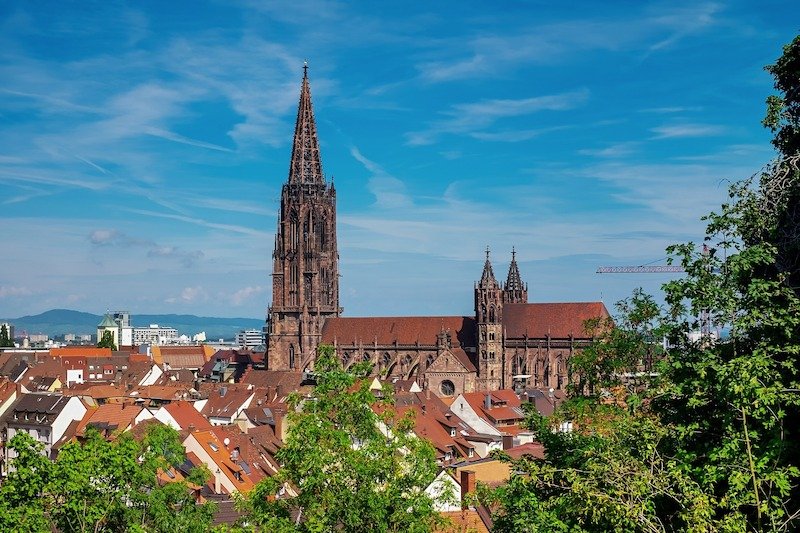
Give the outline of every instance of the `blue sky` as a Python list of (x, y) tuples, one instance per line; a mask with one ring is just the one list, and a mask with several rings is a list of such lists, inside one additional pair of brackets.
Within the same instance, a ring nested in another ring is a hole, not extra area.
[(763, 69), (800, 30), (795, 2), (576, 2), (565, 8), (550, 2), (346, 2), (244, 0), (239, 2), (3, 2), (0, 6), (0, 244), (4, 250), (0, 278), (0, 316), (15, 317), (61, 306), (95, 313), (126, 308), (132, 312), (263, 317), (270, 299), (271, 256), (280, 188), (286, 178), (303, 61), (307, 59), (325, 173), (337, 186), (341, 302), (347, 315), (470, 314), (473, 282), (480, 277), (486, 245), (491, 247), (495, 273), (504, 279), (513, 245), (532, 301), (604, 301), (610, 306), (640, 285), (653, 292), (668, 278), (662, 275), (597, 275), (596, 266), (659, 262), (668, 244), (703, 240), (702, 216), (725, 201), (727, 182), (753, 174), (773, 156), (768, 133), (759, 124), (773, 83)]

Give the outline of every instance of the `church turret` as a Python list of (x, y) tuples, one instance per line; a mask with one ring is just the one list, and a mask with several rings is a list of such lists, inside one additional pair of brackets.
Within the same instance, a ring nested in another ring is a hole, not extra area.
[(326, 183), (323, 173), (311, 97), (307, 66), (304, 66), (288, 179), (282, 188), (280, 212), (273, 255), (273, 290), (272, 305), (268, 312), (268, 368), (273, 369), (300, 369), (311, 362), (320, 339), (324, 319), (340, 315), (338, 287), (338, 254), (336, 238), (336, 197), (333, 185)]
[(503, 299), (504, 303), (527, 303), (528, 298), (527, 291), (527, 285), (522, 282), (515, 256), (516, 254), (515, 250), (512, 246), (512, 259), (509, 268), (508, 274), (503, 293)]
[(503, 332), (502, 328), (503, 292), (494, 275), (489, 256), (489, 247), (486, 251), (486, 258), (481, 279), (475, 286), (475, 312), (477, 327), (477, 350), (478, 388), (482, 390), (496, 390), (503, 387)]

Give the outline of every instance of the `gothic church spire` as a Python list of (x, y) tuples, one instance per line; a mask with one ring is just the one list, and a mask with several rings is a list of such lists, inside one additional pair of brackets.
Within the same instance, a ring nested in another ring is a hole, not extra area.
[(324, 183), (319, 146), (312, 104), (310, 87), (308, 77), (308, 67), (306, 63), (302, 81), (290, 165), (288, 183), (293, 184), (320, 184)]
[(512, 246), (512, 259), (510, 264), (508, 274), (503, 293), (503, 298), (505, 303), (527, 303), (527, 286), (522, 281), (516, 259), (516, 252)]
[(490, 251), (487, 245), (486, 252), (486, 258), (483, 271), (479, 285), (481, 287), (486, 287), (490, 286), (495, 287), (498, 285), (496, 279), (494, 275), (492, 266), (489, 257)]
[(515, 250), (512, 246), (512, 259), (509, 268), (505, 289), (508, 290), (523, 290), (523, 285), (515, 257)]

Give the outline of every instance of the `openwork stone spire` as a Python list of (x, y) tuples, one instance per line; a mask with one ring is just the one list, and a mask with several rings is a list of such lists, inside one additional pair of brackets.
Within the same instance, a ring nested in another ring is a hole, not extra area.
[(520, 274), (516, 259), (516, 252), (512, 246), (512, 259), (509, 268), (507, 280), (504, 287), (503, 298), (505, 303), (527, 303), (528, 294), (527, 293), (527, 285), (523, 283)]
[(302, 82), (290, 166), (288, 182), (292, 184), (320, 184), (324, 183), (319, 146), (312, 104), (310, 88), (307, 72), (309, 67), (304, 64), (304, 74)]
[(486, 258), (483, 271), (479, 285), (479, 286), (484, 287), (491, 286), (496, 287), (497, 283), (489, 257), (490, 251), (487, 245), (486, 252)]
[(515, 256), (515, 250), (516, 249), (512, 248), (512, 260), (510, 264), (505, 289), (514, 291), (518, 290), (522, 290), (524, 288), (516, 261)]

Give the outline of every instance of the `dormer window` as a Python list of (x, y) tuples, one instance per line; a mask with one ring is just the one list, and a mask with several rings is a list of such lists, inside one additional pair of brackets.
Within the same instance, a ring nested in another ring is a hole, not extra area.
[(474, 457), (474, 450), (473, 448), (469, 448), (468, 451), (468, 457), (470, 458)]
[(456, 435), (456, 430), (455, 428), (451, 428), (450, 432), (450, 436), (453, 437), (457, 436)]

